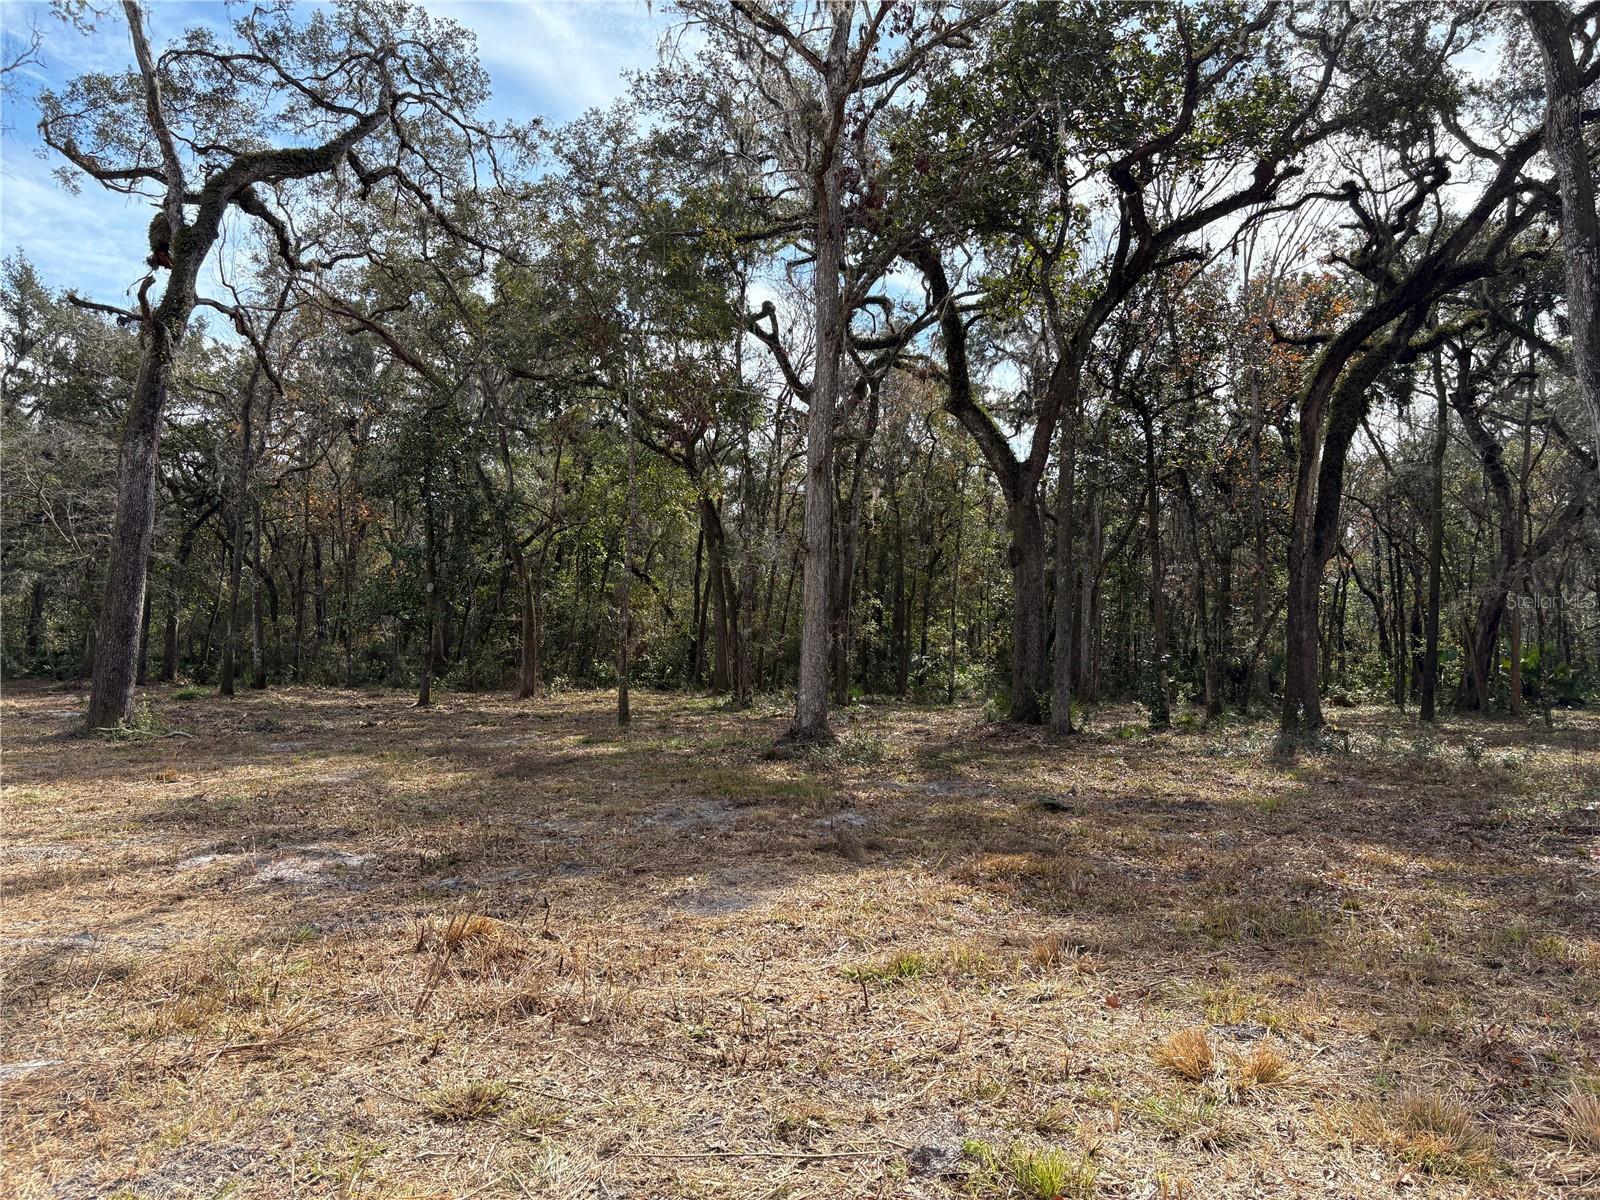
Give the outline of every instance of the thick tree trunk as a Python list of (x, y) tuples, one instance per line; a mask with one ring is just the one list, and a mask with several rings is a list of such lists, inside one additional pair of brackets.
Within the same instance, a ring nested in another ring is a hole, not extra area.
[(1031, 494), (1008, 504), (1008, 524), (1011, 536), (1009, 556), (1012, 572), (1014, 613), (1013, 628), (1012, 692), (1009, 719), (1017, 724), (1041, 724), (1043, 717), (1043, 702), (1047, 692), (1046, 667), (1047, 607), (1043, 521), (1036, 498)]
[(711, 686), (714, 692), (732, 691), (735, 671), (737, 599), (732, 593), (731, 576), (726, 564), (727, 546), (720, 513), (711, 497), (703, 494), (700, 500), (700, 525), (707, 552), (708, 595), (711, 618), (712, 663)]
[(1343, 478), (1350, 445), (1370, 406), (1372, 385), (1420, 327), (1427, 309), (1420, 304), (1406, 311), (1385, 339), (1376, 346), (1359, 351), (1364, 326), (1359, 322), (1345, 329), (1322, 351), (1300, 405), (1296, 471), (1288, 562), (1285, 683), (1280, 720), (1280, 742), (1286, 746), (1323, 726), (1319, 684), (1318, 639), (1320, 585), (1324, 571), (1340, 539)]
[(538, 605), (536, 601), (536, 586), (525, 561), (519, 564), (520, 620), (520, 650), (517, 699), (528, 699), (537, 696), (539, 689), (539, 647), (540, 635)]
[(1597, 201), (1597, 185), (1584, 137), (1584, 80), (1575, 60), (1572, 40), (1573, 12), (1563, 3), (1541, 0), (1521, 6), (1540, 49), (1545, 70), (1547, 101), (1544, 150), (1555, 168), (1561, 199), (1562, 250), (1567, 275), (1567, 303), (1578, 389), (1590, 415), (1594, 441), (1596, 470), (1600, 474), (1600, 205)]
[[(150, 334), (123, 429), (115, 510), (101, 612), (96, 633), (91, 695), (87, 721), (89, 729), (114, 727), (132, 718), (141, 620), (146, 588), (146, 569), (153, 539), (160, 430), (167, 396), (174, 338), (169, 331), (172, 327), (158, 319), (150, 323)], [(176, 326), (180, 330), (189, 313), (186, 305)]]

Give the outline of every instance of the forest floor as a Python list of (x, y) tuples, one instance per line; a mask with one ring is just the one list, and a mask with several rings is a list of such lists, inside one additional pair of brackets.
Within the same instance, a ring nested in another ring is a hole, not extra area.
[(1270, 758), (1270, 725), (1240, 721), (1147, 736), (1132, 709), (1091, 713), (1091, 731), (1067, 741), (983, 723), (976, 711), (857, 705), (840, 719), (841, 746), (795, 763), (761, 757), (785, 723), (777, 702), (740, 714), (707, 699), (636, 692), (633, 730), (614, 728), (609, 693), (569, 693), (534, 702), (454, 694), (419, 712), (404, 694), (290, 688), (224, 699), (151, 689), (160, 737), (116, 741), (72, 735), (86, 701), (74, 688), (16, 684), (5, 692), (1, 1091), (6, 1196), (43, 1197), (1106, 1197), (1600, 1196), (1600, 714), (1557, 713), (1553, 724), (1450, 719), (1434, 734), (1379, 708), (1339, 711), (1329, 748), (1285, 765)]

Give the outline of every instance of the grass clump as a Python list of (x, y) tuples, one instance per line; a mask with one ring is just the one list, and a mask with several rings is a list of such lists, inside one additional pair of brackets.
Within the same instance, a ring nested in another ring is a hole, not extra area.
[(1321, 912), (1313, 908), (1297, 905), (1250, 902), (1212, 905), (1203, 915), (1200, 928), (1216, 941), (1236, 941), (1248, 936), (1266, 945), (1294, 945), (1315, 942), (1326, 932), (1327, 920)]
[(984, 1195), (1014, 1197), (1024, 1200), (1090, 1200), (1097, 1192), (1098, 1168), (1088, 1157), (1069, 1153), (1056, 1147), (1033, 1148), (1014, 1143), (1003, 1151), (982, 1140), (970, 1139), (963, 1143), (962, 1150), (972, 1169), (968, 1181)]
[(1171, 1035), (1156, 1047), (1152, 1054), (1156, 1064), (1177, 1077), (1193, 1082), (1200, 1082), (1211, 1076), (1215, 1063), (1214, 1050), (1204, 1027), (1194, 1026), (1179, 1031)]
[(535, 1097), (517, 1104), (506, 1113), (502, 1122), (505, 1127), (527, 1137), (534, 1138), (543, 1136), (569, 1123), (570, 1111), (554, 1101)]
[(1244, 1131), (1235, 1117), (1216, 1096), (1205, 1094), (1195, 1094), (1181, 1090), (1173, 1090), (1145, 1098), (1136, 1105), (1136, 1113), (1157, 1129), (1160, 1136), (1168, 1140), (1184, 1142), (1207, 1149), (1221, 1150), (1236, 1144), (1243, 1139)]
[(810, 748), (806, 753), (807, 758), (822, 765), (846, 767), (878, 765), (885, 760), (887, 753), (886, 743), (882, 737), (858, 731), (851, 731), (834, 743)]
[(465, 1079), (450, 1082), (428, 1090), (419, 1097), (419, 1103), (431, 1118), (440, 1122), (458, 1122), (479, 1119), (493, 1115), (500, 1110), (506, 1099), (507, 1085), (499, 1081), (479, 1079)]
[(905, 951), (880, 962), (845, 965), (840, 974), (850, 982), (886, 985), (904, 983), (928, 975), (933, 970), (933, 964), (927, 955), (913, 951)]
[(1069, 1200), (1073, 1198), (1094, 1196), (1099, 1169), (1087, 1159), (1052, 1147), (1035, 1150), (1013, 1147), (1010, 1156), (1010, 1170), (1016, 1191), (1031, 1200)]
[(177, 689), (173, 694), (173, 699), (181, 701), (191, 701), (205, 698), (210, 694), (209, 689), (193, 685), (189, 685)]
[(1230, 1066), (1230, 1079), (1235, 1090), (1241, 1092), (1256, 1088), (1281, 1084), (1288, 1079), (1290, 1070), (1288, 1061), (1284, 1055), (1266, 1042), (1259, 1042), (1249, 1052), (1233, 1057)]
[(1559, 1119), (1560, 1127), (1574, 1148), (1600, 1153), (1600, 1075), (1591, 1079), (1575, 1082), (1564, 1099)]
[(1437, 1177), (1475, 1179), (1490, 1173), (1494, 1163), (1493, 1137), (1477, 1123), (1469, 1108), (1458, 1100), (1430, 1090), (1410, 1089), (1398, 1093), (1378, 1118), (1378, 1139), (1393, 1155), (1422, 1172)]

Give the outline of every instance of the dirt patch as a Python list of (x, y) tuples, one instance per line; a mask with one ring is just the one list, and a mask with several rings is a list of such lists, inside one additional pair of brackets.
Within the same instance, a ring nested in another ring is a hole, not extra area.
[(227, 868), (259, 885), (282, 884), (308, 886), (351, 885), (372, 861), (373, 855), (307, 845), (262, 853), (230, 852), (204, 852), (190, 856), (174, 864), (177, 871), (196, 871), (219, 867)]

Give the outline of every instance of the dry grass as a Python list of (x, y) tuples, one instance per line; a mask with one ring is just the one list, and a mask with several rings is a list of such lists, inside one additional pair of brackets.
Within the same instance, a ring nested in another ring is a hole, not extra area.
[(1409, 1089), (1398, 1094), (1381, 1113), (1382, 1137), (1398, 1157), (1430, 1175), (1481, 1179), (1494, 1168), (1494, 1140), (1462, 1101), (1429, 1089)]
[(1252, 1089), (1282, 1084), (1290, 1078), (1290, 1067), (1287, 1058), (1278, 1050), (1264, 1041), (1252, 1047), (1248, 1052), (1234, 1057), (1230, 1065), (1231, 1079), (1236, 1089), (1242, 1092)]
[(1072, 743), (984, 724), (974, 712), (857, 705), (839, 718), (844, 749), (779, 763), (761, 757), (787, 719), (776, 703), (738, 714), (708, 700), (637, 693), (635, 729), (615, 731), (606, 694), (576, 692), (537, 702), (448, 694), (429, 712), (397, 693), (282, 690), (231, 699), (153, 688), (151, 718), (189, 738), (68, 739), (81, 694), (20, 684), (6, 692), (0, 911), (8, 969), (0, 997), (0, 1088), (6, 1124), (0, 1193), (26, 1200), (67, 1197), (629, 1197), (682, 1200), (753, 1196), (996, 1200), (1032, 1197), (1389, 1197), (1577, 1197), (1596, 1180), (1594, 1088), (1572, 1074), (1600, 1042), (1600, 870), (1593, 796), (1600, 793), (1600, 721), (1562, 714), (1553, 728), (1458, 720), (1426, 739), (1390, 712), (1341, 712), (1353, 749), (1274, 763), (1270, 727), (1246, 722), (1124, 739), (1136, 711), (1099, 712)]
[(1152, 1056), (1157, 1065), (1179, 1078), (1195, 1082), (1202, 1082), (1211, 1076), (1215, 1063), (1215, 1056), (1210, 1040), (1204, 1027), (1194, 1026), (1173, 1033), (1156, 1047)]
[(1563, 1100), (1560, 1125), (1573, 1147), (1593, 1152), (1600, 1152), (1600, 1080), (1586, 1086), (1574, 1083)]
[(462, 1079), (449, 1082), (428, 1090), (419, 1097), (419, 1104), (429, 1117), (440, 1122), (466, 1121), (491, 1116), (501, 1109), (506, 1100), (507, 1086), (502, 1082), (480, 1079)]

